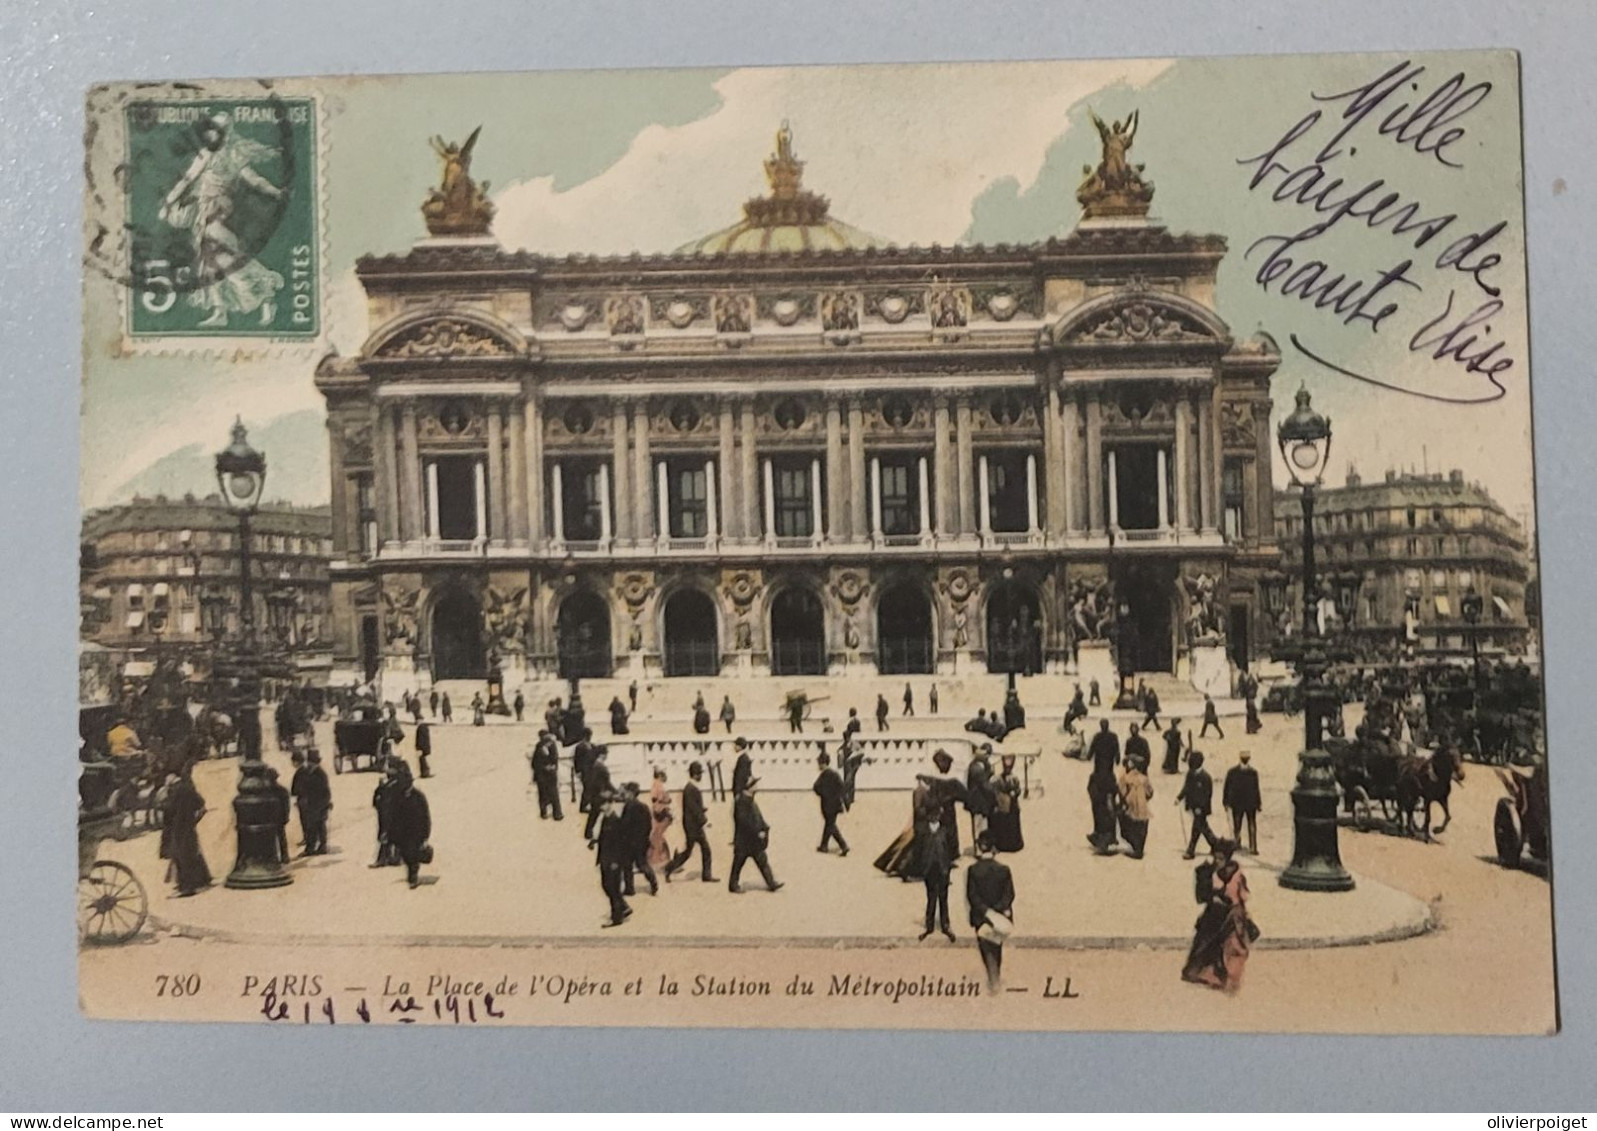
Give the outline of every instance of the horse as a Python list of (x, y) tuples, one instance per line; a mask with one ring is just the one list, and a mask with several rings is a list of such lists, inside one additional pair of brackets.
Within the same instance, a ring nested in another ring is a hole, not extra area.
[(1464, 782), (1462, 761), (1451, 746), (1443, 746), (1434, 751), (1428, 759), (1415, 759), (1405, 764), (1397, 783), (1397, 798), (1403, 830), (1408, 835), (1414, 835), (1414, 809), (1418, 803), (1424, 802), (1424, 822), (1421, 834), (1428, 843), (1432, 838), (1432, 804), (1440, 804), (1444, 817), (1443, 821), (1434, 831), (1439, 834), (1445, 831), (1451, 819), (1448, 803), (1453, 782)]

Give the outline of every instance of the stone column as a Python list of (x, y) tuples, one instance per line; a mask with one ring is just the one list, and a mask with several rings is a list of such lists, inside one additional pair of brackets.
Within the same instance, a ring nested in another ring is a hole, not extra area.
[(483, 459), (479, 457), (474, 463), (475, 532), (475, 539), (480, 542), (486, 539), (488, 532), (487, 528), (488, 520), (486, 471)]
[(441, 522), (439, 510), (439, 492), (437, 463), (429, 460), (426, 465), (427, 519), (426, 529), (427, 537), (436, 543), (441, 537)]
[(499, 402), (490, 402), (487, 407), (488, 439), (487, 457), (488, 535), (492, 541), (503, 543), (506, 539), (506, 523), (504, 502), (503, 407)]
[(844, 461), (841, 418), (841, 408), (837, 401), (829, 398), (825, 408), (826, 434), (826, 515), (827, 521), (826, 536), (830, 541), (841, 542), (846, 540), (848, 528), (847, 499), (847, 475)]
[(513, 542), (523, 545), (528, 541), (528, 512), (525, 429), (524, 415), (519, 406), (514, 404), (509, 407), (508, 473), (510, 492), (509, 536)]
[(818, 541), (822, 536), (824, 517), (822, 499), (823, 477), (820, 459), (812, 457), (810, 465), (811, 476), (812, 538)]
[(735, 420), (732, 403), (724, 397), (719, 404), (718, 435), (718, 482), (720, 490), (719, 509), (723, 537), (736, 538), (743, 536), (736, 485), (735, 464)]
[(1058, 386), (1057, 362), (1049, 365), (1049, 383), (1043, 407), (1045, 414), (1043, 466), (1043, 475), (1049, 487), (1045, 500), (1044, 529), (1053, 534), (1062, 534), (1067, 528), (1066, 497), (1072, 486), (1074, 477), (1067, 474), (1063, 449), (1061, 398)]
[(1080, 407), (1074, 391), (1063, 393), (1062, 416), (1060, 423), (1061, 443), (1061, 472), (1051, 479), (1062, 486), (1065, 530), (1077, 534), (1085, 529), (1086, 521), (1081, 495), (1087, 479), (1080, 449)]
[(930, 506), (930, 487), (928, 461), (924, 455), (918, 458), (919, 520), (919, 533), (923, 540), (929, 537), (931, 533)]
[(1215, 421), (1211, 398), (1201, 393), (1198, 402), (1198, 455), (1200, 528), (1205, 533), (1213, 533), (1217, 529), (1218, 517), (1216, 512), (1212, 481), (1214, 476), (1214, 450), (1216, 446)]
[(545, 523), (546, 511), (542, 408), (535, 394), (529, 394), (524, 407), (525, 425), (525, 472), (528, 509), (528, 541), (535, 546), (548, 536)]
[(848, 405), (849, 507), (851, 541), (864, 541), (869, 531), (866, 509), (868, 488), (865, 471), (864, 427), (862, 404), (857, 400), (851, 400)]
[(992, 534), (991, 521), (990, 475), (987, 455), (983, 454), (979, 457), (978, 468), (977, 507), (979, 518), (979, 532), (984, 539), (990, 539)]
[(1169, 503), (1167, 479), (1168, 469), (1167, 451), (1161, 446), (1156, 449), (1156, 483), (1158, 518), (1158, 528), (1162, 531), (1169, 528)]
[(776, 523), (774, 481), (774, 472), (771, 460), (768, 458), (761, 461), (763, 512), (763, 537), (768, 542), (774, 542), (776, 538)]
[(873, 539), (878, 538), (882, 535), (881, 488), (880, 459), (873, 457), (870, 462), (870, 532)]
[(1213, 430), (1213, 440), (1209, 471), (1213, 525), (1218, 529), (1222, 520), (1220, 495), (1222, 460), (1221, 418), (1220, 396), (1221, 386), (1217, 376), (1210, 395), (1211, 409), (1210, 419)]
[(1274, 497), (1273, 482), (1273, 461), (1274, 452), (1269, 425), (1269, 402), (1256, 402), (1254, 418), (1257, 441), (1255, 457), (1253, 461), (1257, 493), (1251, 496), (1256, 515), (1255, 528), (1260, 538), (1274, 541), (1273, 513)]
[(614, 534), (617, 540), (627, 544), (636, 538), (633, 516), (635, 500), (630, 481), (631, 477), (627, 406), (623, 400), (617, 399), (612, 406), (612, 461), (614, 485), (615, 513)]
[(756, 404), (751, 396), (740, 401), (740, 423), (739, 438), (741, 462), (738, 490), (743, 512), (743, 537), (748, 540), (758, 540), (762, 527), (759, 513), (761, 496), (756, 435)]
[(933, 460), (935, 532), (940, 537), (947, 536), (953, 533), (949, 506), (951, 461), (950, 454), (950, 412), (947, 398), (939, 396), (934, 400), (934, 437)]
[(350, 519), (351, 512), (348, 477), (344, 459), (343, 422), (329, 415), (326, 424), (328, 432), (331, 493), (331, 517), (335, 556), (358, 556), (360, 543), (358, 531)]
[(420, 461), (416, 405), (414, 401), (405, 401), (401, 411), (402, 451), (400, 455), (401, 523), (401, 539), (407, 542), (419, 539), (424, 528), (420, 481)]
[(1086, 409), (1086, 472), (1087, 500), (1090, 532), (1094, 535), (1102, 535), (1105, 531), (1103, 475), (1104, 471), (1101, 426), (1101, 405), (1099, 392), (1094, 389), (1088, 393)]
[(712, 543), (720, 537), (716, 477), (716, 464), (714, 460), (706, 460), (704, 466), (704, 474), (706, 486), (706, 525), (707, 537)]
[(378, 411), (378, 451), (376, 459), (380, 522), (380, 544), (396, 541), (400, 536), (397, 470), (396, 433), (392, 409), (379, 402)]
[(1175, 405), (1175, 430), (1174, 453), (1176, 509), (1176, 528), (1181, 531), (1192, 530), (1190, 499), (1191, 478), (1190, 437), (1192, 417), (1190, 395), (1185, 388), (1178, 390)]
[(958, 494), (957, 504), (959, 531), (962, 535), (973, 535), (976, 530), (976, 510), (972, 494), (973, 451), (972, 432), (972, 411), (968, 396), (961, 395), (956, 402), (955, 411), (956, 437), (956, 479)]
[[(561, 463), (556, 459), (551, 468), (552, 529), (550, 533), (550, 542), (557, 546), (563, 544), (565, 531), (563, 505), (563, 471)], [(433, 481), (434, 493), (436, 498), (436, 480)]]
[(657, 524), (657, 536), (662, 541), (668, 541), (671, 535), (669, 496), (669, 469), (664, 458), (656, 463)]
[(1259, 515), (1254, 501), (1258, 496), (1257, 473), (1257, 460), (1247, 458), (1243, 463), (1243, 524), (1241, 534), (1243, 539), (1250, 543), (1255, 543), (1259, 536)]
[(664, 520), (652, 514), (651, 497), (653, 478), (649, 433), (650, 417), (647, 401), (641, 399), (633, 403), (632, 424), (633, 463), (631, 476), (632, 498), (632, 527), (634, 540), (646, 543), (655, 536), (659, 522)]
[(1028, 451), (1026, 459), (1027, 493), (1028, 513), (1028, 533), (1035, 535), (1039, 529), (1039, 496), (1036, 455)]
[(597, 486), (600, 505), (600, 527), (599, 540), (602, 547), (609, 547), (614, 536), (613, 505), (608, 464), (601, 462), (598, 467), (597, 477), (598, 481)]

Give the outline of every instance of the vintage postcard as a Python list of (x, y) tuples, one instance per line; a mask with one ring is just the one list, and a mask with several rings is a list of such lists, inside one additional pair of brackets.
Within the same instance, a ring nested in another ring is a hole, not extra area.
[(1476, 53), (380, 77), (104, 85), (86, 97), (78, 919), (81, 1004), (90, 1017), (303, 1025), (441, 1024), (1548, 1034), (1557, 1028), (1516, 55)]

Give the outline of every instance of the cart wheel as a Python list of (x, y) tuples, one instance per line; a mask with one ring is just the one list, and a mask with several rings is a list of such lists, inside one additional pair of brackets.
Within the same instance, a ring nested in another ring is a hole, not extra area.
[(147, 920), (148, 904), (145, 889), (131, 870), (118, 862), (101, 860), (95, 862), (87, 875), (80, 879), (78, 886), (78, 921), (80, 936), (87, 943), (98, 945), (122, 943), (134, 937)]
[(1355, 786), (1353, 793), (1353, 816), (1354, 826), (1360, 831), (1369, 831), (1375, 824), (1372, 799), (1363, 786)]
[(1516, 868), (1520, 866), (1523, 841), (1513, 804), (1508, 798), (1503, 798), (1498, 801), (1494, 816), (1493, 828), (1495, 844), (1499, 860), (1505, 867)]

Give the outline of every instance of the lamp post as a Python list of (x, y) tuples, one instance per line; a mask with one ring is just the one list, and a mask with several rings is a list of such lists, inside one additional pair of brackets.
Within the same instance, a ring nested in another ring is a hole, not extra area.
[(1299, 388), (1295, 409), (1278, 427), (1277, 440), (1289, 474), (1301, 490), (1302, 520), (1302, 644), (1295, 649), (1304, 703), (1305, 746), (1292, 796), (1294, 811), (1294, 847), (1292, 861), (1278, 879), (1283, 887), (1307, 891), (1349, 891), (1355, 882), (1340, 861), (1337, 824), (1338, 790), (1331, 761), (1323, 746), (1323, 723), (1332, 694), (1323, 679), (1329, 662), (1326, 641), (1318, 629), (1315, 548), (1313, 521), (1316, 491), (1323, 478), (1331, 443), (1331, 421), (1312, 409), (1309, 391)]
[(251, 569), (251, 519), (261, 503), (266, 471), (265, 456), (249, 446), (242, 420), (235, 420), (230, 444), (215, 456), (217, 480), (226, 505), (239, 521), (240, 603), (236, 722), (241, 758), (239, 783), (233, 803), (237, 833), (236, 861), (225, 882), (228, 888), (253, 889), (283, 886), (292, 882), (278, 853), (277, 801), (272, 795), (261, 756), (259, 661), (257, 657)]
[(1484, 603), (1483, 598), (1472, 582), (1461, 599), (1461, 611), (1464, 621), (1468, 624), (1472, 665), (1472, 679), (1477, 696), (1481, 687), (1481, 674), (1479, 650), (1479, 632), (1478, 627), (1482, 616)]

